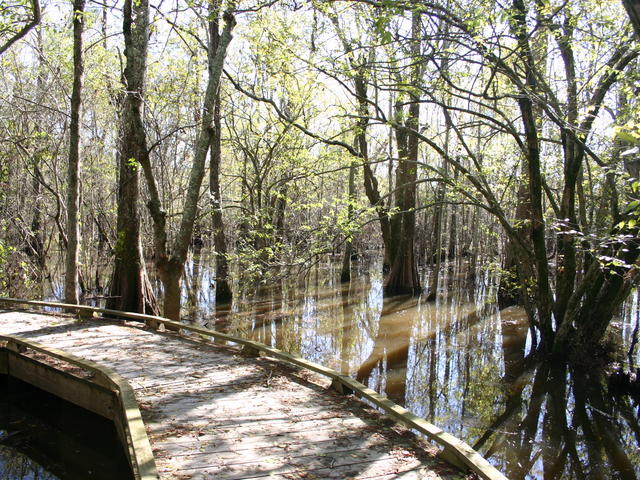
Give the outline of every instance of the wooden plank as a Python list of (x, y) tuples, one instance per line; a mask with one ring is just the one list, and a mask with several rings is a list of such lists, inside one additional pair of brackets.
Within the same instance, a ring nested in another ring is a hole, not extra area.
[(261, 444), (248, 446), (243, 439), (235, 444), (220, 441), (203, 444), (196, 450), (190, 450), (186, 448), (171, 450), (174, 458), (200, 456), (210, 458), (215, 453), (215, 458), (220, 461), (239, 463), (238, 459), (250, 459), (253, 463), (257, 459), (262, 460), (271, 456), (275, 458), (274, 451), (281, 457), (293, 456), (298, 457), (327, 456), (361, 457), (360, 454), (378, 449), (382, 452), (392, 451), (394, 446), (384, 437), (363, 438), (351, 435), (351, 440), (347, 443), (341, 438), (329, 438), (321, 441), (310, 438), (303, 442), (280, 442), (275, 450), (271, 443), (267, 441), (268, 437)]
[(271, 473), (267, 476), (263, 475), (250, 477), (245, 477), (245, 480), (255, 480), (267, 478), (270, 480), (283, 480), (328, 478), (334, 478), (342, 480), (427, 480), (437, 478), (429, 468), (422, 466), (417, 468), (411, 467), (401, 467), (396, 469), (392, 473), (382, 474), (383, 475), (368, 472), (358, 473), (344, 477), (338, 477), (332, 469), (317, 469), (304, 472), (299, 472), (307, 475), (294, 477), (290, 473), (282, 474), (277, 474)]
[[(317, 430), (303, 429), (295, 431), (289, 431), (285, 434), (281, 433), (274, 435), (257, 435), (238, 437), (232, 437), (225, 439), (211, 433), (207, 433), (196, 437), (198, 446), (196, 451), (213, 453), (245, 450), (259, 451), (277, 448), (286, 450), (293, 446), (303, 446), (307, 445), (311, 448), (319, 448), (323, 449), (330, 448), (332, 444), (347, 447), (361, 444), (363, 440), (361, 432), (350, 430), (338, 436), (334, 429), (326, 428)], [(176, 455), (190, 451), (191, 442), (178, 437), (166, 443)], [(378, 433), (374, 433), (369, 436), (368, 441), (376, 441), (380, 444), (392, 445), (389, 439)], [(410, 441), (404, 443), (410, 446)]]
[(371, 476), (377, 476), (388, 475), (396, 472), (404, 465), (407, 469), (419, 467), (421, 462), (414, 457), (405, 457), (397, 456), (392, 453), (382, 453), (372, 450), (358, 450), (343, 452), (338, 456), (326, 455), (297, 455), (296, 451), (290, 455), (282, 457), (265, 457), (240, 463), (226, 463), (223, 459), (214, 463), (203, 461), (197, 457), (187, 457), (181, 458), (180, 471), (197, 473), (205, 478), (224, 478), (228, 480), (240, 480), (254, 477), (293, 474), (293, 478), (317, 478), (314, 472), (324, 470), (331, 475), (323, 478), (332, 478), (343, 479), (366, 475)]

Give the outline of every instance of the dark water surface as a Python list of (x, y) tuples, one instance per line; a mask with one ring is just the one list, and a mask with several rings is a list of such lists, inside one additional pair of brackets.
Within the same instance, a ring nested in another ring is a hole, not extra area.
[(129, 480), (133, 478), (128, 462), (112, 422), (14, 378), (0, 375), (0, 480)]
[[(528, 357), (531, 346), (525, 313), (519, 308), (497, 309), (494, 284), (489, 274), (464, 275), (446, 270), (440, 283), (443, 287), (436, 302), (427, 302), (420, 298), (383, 298), (381, 264), (375, 263), (362, 267), (349, 286), (338, 283), (338, 267), (328, 262), (302, 279), (266, 281), (262, 287), (247, 289), (229, 306), (216, 309), (209, 263), (196, 257), (186, 273), (184, 295), (185, 317), (219, 330), (254, 339), (350, 374), (421, 416), (471, 444), (511, 479), (640, 479), (640, 429), (638, 404), (627, 398), (609, 396), (603, 371), (574, 371), (565, 366), (539, 364)], [(629, 345), (637, 311), (637, 291), (615, 326), (614, 341), (623, 346)]]

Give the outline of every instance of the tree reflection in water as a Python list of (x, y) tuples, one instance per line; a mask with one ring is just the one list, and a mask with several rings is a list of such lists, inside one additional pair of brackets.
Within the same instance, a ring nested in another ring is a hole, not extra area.
[(640, 471), (640, 460), (637, 446), (640, 440), (637, 416), (633, 412), (628, 399), (615, 398), (608, 395), (604, 375), (601, 371), (579, 371), (560, 364), (541, 363), (535, 366), (533, 380), (527, 396), (518, 390), (507, 395), (504, 410), (487, 429), (485, 433), (474, 446), (489, 457), (496, 457), (498, 452), (504, 452), (499, 462), (508, 478), (516, 480), (525, 478), (568, 479), (636, 479)]
[[(19, 452), (12, 448), (4, 446), (0, 446), (0, 478), (7, 480), (30, 480), (34, 479), (43, 480), (59, 480), (59, 478), (48, 471), (29, 457)], [(0, 431), (0, 442), (4, 442), (7, 435), (7, 431)]]
[(379, 390), (384, 390), (387, 396), (398, 404), (405, 404), (407, 367), (412, 321), (412, 310), (405, 309), (406, 302), (411, 300), (404, 297), (395, 297), (390, 299), (385, 299), (372, 351), (357, 370), (356, 379), (364, 384), (368, 383), (374, 369), (378, 368), (384, 377), (378, 387)]
[[(493, 279), (479, 274), (470, 289), (467, 280), (457, 282), (455, 274), (439, 283), (446, 289), (436, 302), (426, 302), (420, 298), (382, 298), (382, 279), (379, 274), (379, 265), (373, 265), (344, 286), (338, 283), (339, 271), (316, 269), (303, 279), (285, 280), (241, 291), (224, 315), (202, 316), (198, 321), (290, 351), (354, 376), (416, 413), (474, 446), (512, 480), (531, 479), (640, 479), (640, 432), (637, 406), (628, 399), (615, 399), (607, 393), (604, 373), (595, 371), (580, 372), (566, 366), (538, 363), (531, 351), (525, 313), (517, 308), (498, 310), (494, 300)], [(621, 344), (628, 343), (631, 329), (626, 327), (632, 316), (628, 311), (618, 335)], [(211, 311), (211, 305), (200, 305), (203, 312)]]

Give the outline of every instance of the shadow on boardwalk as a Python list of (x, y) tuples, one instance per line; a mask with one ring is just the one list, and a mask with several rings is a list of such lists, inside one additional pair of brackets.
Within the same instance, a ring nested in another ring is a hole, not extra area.
[(126, 378), (135, 390), (162, 479), (248, 479), (252, 478), (287, 479), (353, 478), (364, 479), (420, 478), (439, 479), (461, 478), (461, 474), (435, 457), (435, 449), (352, 397), (339, 395), (326, 389), (326, 380), (266, 358), (245, 357), (235, 348), (187, 340), (170, 334), (158, 334), (135, 324), (100, 321), (76, 321), (67, 317), (0, 310), (0, 333), (19, 335), (108, 366)]

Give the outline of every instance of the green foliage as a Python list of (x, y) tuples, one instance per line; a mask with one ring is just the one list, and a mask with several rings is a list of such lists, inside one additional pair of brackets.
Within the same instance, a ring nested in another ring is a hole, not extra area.
[(139, 162), (139, 161), (134, 158), (130, 158), (126, 160), (126, 163), (129, 168), (134, 171), (138, 170), (141, 166)]
[(8, 277), (7, 266), (8, 260), (10, 256), (15, 250), (13, 247), (7, 246), (0, 240), (0, 295), (4, 296), (8, 296), (9, 294), (7, 287), (8, 287)]
[[(640, 144), (640, 122), (629, 121), (625, 125), (614, 127), (615, 138), (618, 140), (638, 145)], [(637, 153), (637, 149), (636, 151), (633, 153)]]
[(19, 31), (28, 23), (32, 20), (33, 15), (32, 10), (32, 4), (30, 0), (0, 0), (0, 45), (2, 44)]
[(0, 222), (0, 296), (18, 296), (30, 299), (33, 295), (32, 291), (34, 284), (34, 273), (26, 255), (13, 246), (9, 245), (4, 238), (8, 232), (5, 222)]

